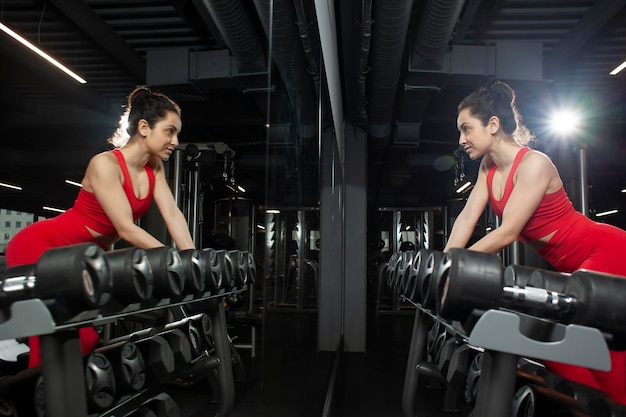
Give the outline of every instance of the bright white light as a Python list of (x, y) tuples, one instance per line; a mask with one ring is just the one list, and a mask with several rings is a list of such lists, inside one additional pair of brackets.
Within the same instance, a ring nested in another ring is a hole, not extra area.
[(4, 24), (0, 23), (0, 29), (7, 34), (50, 63), (83, 85), (88, 82), (76, 74), (46, 53), (15, 32)]
[(0, 186), (3, 187), (12, 189), (19, 190), (21, 191), (22, 189), (21, 187), (5, 183), (1, 182), (0, 181)]
[(622, 189), (621, 191), (622, 193), (626, 193), (626, 189)]
[(66, 210), (55, 208), (47, 206), (43, 206), (43, 209), (49, 211), (61, 213), (65, 212)]
[(456, 193), (461, 193), (465, 191), (471, 186), (472, 186), (472, 183), (468, 181), (468, 182), (465, 183), (456, 190)]
[(267, 229), (266, 228), (266, 227), (260, 224), (257, 224), (257, 228), (263, 230)]
[(617, 209), (607, 210), (609, 211), (600, 212), (595, 214), (596, 217), (601, 217), (618, 213), (618, 211)]
[(245, 193), (246, 191), (246, 189), (240, 185), (237, 185), (237, 188), (240, 192)]
[(67, 179), (64, 181), (68, 184), (78, 187), (82, 187), (82, 184), (68, 179)]
[(611, 75), (616, 75), (620, 72), (626, 68), (626, 61), (623, 62), (609, 73)]
[(580, 115), (576, 112), (572, 110), (568, 109), (564, 109), (554, 113), (551, 118), (550, 123), (550, 127), (553, 133), (560, 135), (566, 135), (571, 134), (577, 131), (580, 127)]
[(280, 214), (280, 210), (272, 209), (268, 209), (267, 211), (266, 209), (266, 214)]

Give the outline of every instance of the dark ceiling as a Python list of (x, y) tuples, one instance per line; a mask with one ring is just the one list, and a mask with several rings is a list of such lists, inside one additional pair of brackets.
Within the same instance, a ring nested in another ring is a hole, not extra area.
[[(323, 89), (327, 69), (321, 59), (316, 3), (302, 0), (0, 0), (0, 21), (20, 33), (88, 80), (86, 85), (76, 83), (0, 32), (0, 115), (2, 158), (0, 181), (23, 186), (22, 192), (0, 189), (0, 206), (41, 214), (41, 206), (69, 207), (77, 190), (63, 183), (67, 177), (78, 182), (91, 155), (108, 148), (106, 140), (114, 129), (126, 96), (137, 85), (149, 85), (172, 96), (183, 108), (182, 142), (205, 143), (224, 142), (236, 152), (236, 179), (248, 188), (247, 196), (264, 204), (268, 190), (283, 196), (298, 188), (296, 202), (284, 197), (284, 203), (308, 205), (317, 201), (317, 142), (310, 139), (317, 123), (318, 90)], [(609, 76), (609, 72), (626, 58), (626, 0), (423, 0), (345, 0), (319, 3), (317, 7), (334, 3), (334, 9), (321, 11), (335, 17), (340, 82), (344, 121), (367, 132), (369, 201), (374, 207), (440, 205), (453, 196), (453, 155), (456, 148), (456, 105), (465, 94), (498, 78), (508, 81), (517, 91), (524, 120), (540, 141), (535, 145), (566, 165), (576, 158), (575, 145), (561, 145), (545, 128), (546, 117), (553, 106), (570, 103), (585, 111), (587, 125), (575, 138), (587, 143), (591, 208), (599, 210), (622, 207), (626, 175), (622, 170), (625, 153), (626, 75)], [(201, 172), (208, 200), (226, 196), (220, 181), (223, 165), (219, 155), (209, 155)], [(284, 172), (280, 186), (265, 187), (266, 167), (274, 174)], [(574, 178), (575, 168), (563, 167), (562, 176)], [(466, 173), (471, 176), (476, 164), (466, 161)], [(270, 60), (268, 42), (270, 30), (273, 34)]]

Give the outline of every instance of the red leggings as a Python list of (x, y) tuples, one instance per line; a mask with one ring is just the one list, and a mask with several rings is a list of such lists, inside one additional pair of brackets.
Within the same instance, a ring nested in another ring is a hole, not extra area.
[[(584, 217), (566, 230), (558, 230), (548, 244), (538, 252), (558, 270), (564, 272), (572, 272), (579, 269), (584, 269), (622, 276), (626, 277), (626, 231), (610, 225), (596, 223)], [(565, 364), (553, 362), (546, 362), (546, 366), (552, 371), (559, 375), (569, 379), (601, 390), (607, 393), (613, 401), (626, 405), (626, 351), (610, 351), (612, 367), (610, 371), (606, 372)]]
[[(7, 247), (5, 254), (7, 267), (36, 263), (43, 252), (49, 249), (56, 247), (88, 242), (98, 243), (84, 226), (75, 219), (70, 210), (54, 218), (36, 222), (23, 229), (12, 238)], [(79, 335), (81, 342), (81, 348), (84, 353), (92, 351), (96, 348), (99, 342), (99, 335), (91, 326), (79, 329)], [(29, 340), (30, 351), (28, 368), (36, 367), (41, 365), (39, 337), (31, 336)]]

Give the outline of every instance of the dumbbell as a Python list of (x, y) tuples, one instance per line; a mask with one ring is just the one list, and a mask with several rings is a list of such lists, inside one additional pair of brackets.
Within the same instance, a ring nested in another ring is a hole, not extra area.
[(158, 336), (164, 338), (167, 342), (172, 350), (174, 362), (174, 373), (179, 374), (188, 368), (192, 359), (192, 350), (190, 341), (183, 331), (176, 328), (171, 328), (158, 333)]
[(222, 278), (223, 274), (222, 269), (222, 265), (217, 255), (217, 251), (210, 248), (200, 250), (200, 260), (205, 265), (204, 267), (207, 272), (205, 282), (205, 290), (213, 292), (219, 291), (222, 287)]
[(146, 372), (144, 360), (142, 355), (135, 343), (129, 340), (123, 340), (116, 343), (110, 343), (95, 350), (104, 355), (110, 362), (114, 372), (118, 394), (128, 394), (139, 391), (144, 387), (146, 379)]
[(200, 294), (204, 291), (206, 283), (206, 275), (208, 272), (206, 263), (201, 260), (200, 250), (194, 249), (188, 249), (186, 250), (182, 250), (178, 252), (180, 256), (182, 264), (182, 267), (185, 279), (183, 294)]
[(130, 248), (118, 249), (106, 252), (105, 257), (110, 267), (113, 278), (112, 298), (116, 301), (124, 306), (135, 303), (140, 303), (149, 299), (152, 295), (154, 286), (153, 284), (154, 280), (152, 270), (145, 251), (139, 248), (132, 247)]
[[(609, 404), (610, 400), (607, 394), (602, 391), (586, 385), (575, 382), (565, 378), (560, 378), (555, 384), (553, 388), (556, 391), (574, 398), (586, 412), (594, 416), (600, 415), (597, 411), (593, 413), (591, 409), (595, 407), (598, 408), (600, 404), (604, 405)], [(609, 416), (612, 414), (601, 414), (604, 415)]]
[(463, 342), (454, 351), (447, 365), (447, 374), (445, 375), (447, 382), (446, 392), (444, 394), (443, 402), (441, 410), (447, 413), (457, 413), (461, 411), (461, 404), (463, 399), (469, 370), (472, 362), (478, 351)]
[(537, 309), (541, 311), (558, 313), (562, 321), (597, 328), (604, 331), (622, 333), (626, 331), (626, 319), (617, 307), (623, 303), (622, 296), (626, 291), (626, 279), (619, 276), (584, 270), (578, 270), (571, 274), (561, 293), (540, 288), (508, 286), (503, 285), (502, 267), (498, 256), (461, 249), (451, 249), (442, 260), (441, 275), (439, 286), (440, 294), (437, 312), (440, 317), (453, 320), (465, 318), (474, 309), (488, 309), (503, 306), (518, 310)]
[(522, 265), (509, 265), (503, 269), (503, 286), (515, 286), (524, 287), (529, 286), (546, 289), (555, 290), (559, 290), (556, 288), (551, 288), (552, 279), (549, 277), (547, 281), (542, 279), (537, 280), (537, 276), (552, 275), (552, 274), (565, 275), (560, 273), (548, 271), (547, 270), (535, 267)]
[[(236, 274), (237, 288), (241, 288), (245, 285), (249, 285), (253, 283), (255, 279), (256, 271), (256, 267), (254, 264), (254, 260), (250, 252), (246, 251), (231, 251), (231, 255), (235, 266)], [(255, 269), (252, 272), (251, 269)]]
[(176, 364), (173, 350), (167, 340), (158, 334), (141, 339), (134, 340), (143, 357), (146, 369), (146, 386), (154, 386), (165, 382), (172, 378), (176, 371)]
[(479, 351), (474, 357), (471, 362), (467, 372), (464, 396), (465, 400), (468, 404), (475, 404), (478, 391), (478, 385), (480, 378), (482, 366), (482, 361), (483, 353)]
[(402, 292), (407, 298), (416, 303), (421, 303), (421, 281), (423, 269), (426, 263), (428, 256), (432, 251), (428, 249), (420, 249), (415, 252), (410, 264), (405, 273), (405, 280), (404, 289)]
[(521, 387), (515, 392), (511, 409), (511, 417), (529, 417), (550, 416), (568, 412), (578, 413), (584, 415), (584, 411), (581, 405), (574, 398), (542, 386), (529, 384)]
[(411, 264), (415, 255), (415, 251), (405, 251), (399, 253), (395, 267), (394, 278), (392, 282), (391, 288), (398, 291), (402, 294), (404, 291), (405, 283), (405, 279), (408, 275), (408, 271), (411, 267)]
[(398, 262), (401, 257), (401, 253), (397, 252), (392, 253), (387, 263), (387, 269), (386, 280), (388, 288), (393, 288), (395, 283), (395, 277), (397, 265)]
[(585, 409), (590, 416), (597, 417), (626, 417), (626, 405), (621, 404), (613, 401), (607, 398), (597, 398), (591, 399), (586, 403)]
[(116, 402), (116, 383), (115, 374), (112, 365), (104, 354), (97, 352), (91, 352), (84, 358), (86, 393), (88, 410), (92, 412), (95, 411), (103, 411), (111, 407)]
[(199, 356), (212, 349), (214, 345), (212, 333), (212, 326), (208, 314), (200, 313), (177, 321), (169, 323), (164, 326), (164, 330), (176, 329), (180, 329), (188, 338), (193, 355)]
[(160, 393), (141, 404), (139, 408), (140, 416), (145, 417), (180, 417), (181, 413), (178, 405), (172, 397), (166, 393)]
[(438, 298), (438, 293), (437, 289), (440, 281), (439, 266), (444, 254), (443, 252), (435, 251), (429, 251), (424, 264), (420, 268), (421, 273), (418, 279), (417, 285), (419, 285), (421, 297), (420, 298), (421, 305), (428, 310), (435, 310)]
[(153, 248), (145, 250), (148, 261), (151, 267), (154, 279), (154, 288), (152, 296), (158, 300), (180, 296), (184, 290), (185, 282), (185, 276), (181, 258), (178, 252), (170, 246), (162, 246), (164, 247)]
[(36, 263), (11, 267), (5, 270), (0, 277), (0, 308), (9, 307), (13, 302), (33, 298), (38, 298), (46, 300), (54, 299), (71, 313), (77, 313), (97, 308), (103, 305), (109, 300), (112, 283), (112, 276), (103, 251), (98, 245), (91, 243), (84, 243), (49, 249), (44, 252)]
[(247, 283), (248, 285), (253, 284), (256, 280), (256, 276), (257, 272), (256, 265), (253, 255), (249, 252), (246, 252), (248, 260), (248, 268)]
[(235, 278), (235, 265), (233, 261), (232, 255), (230, 251), (224, 250), (217, 250), (216, 255), (222, 274), (222, 286), (226, 291), (230, 291), (236, 287)]

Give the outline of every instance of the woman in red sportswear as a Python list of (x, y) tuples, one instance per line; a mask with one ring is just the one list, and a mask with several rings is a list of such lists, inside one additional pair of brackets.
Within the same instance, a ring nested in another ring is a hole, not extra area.
[[(194, 244), (185, 218), (176, 203), (165, 177), (163, 161), (168, 159), (177, 145), (182, 125), (180, 107), (166, 96), (144, 87), (138, 87), (129, 96), (126, 110), (118, 129), (110, 140), (116, 149), (95, 155), (89, 163), (82, 181), (82, 186), (72, 208), (54, 218), (36, 222), (23, 229), (10, 240), (5, 253), (7, 267), (37, 262), (42, 253), (50, 248), (93, 241), (106, 250), (119, 239), (124, 239), (129, 245), (145, 249), (165, 245), (135, 223), (147, 212), (152, 202), (156, 203), (171, 236), (178, 250), (194, 248)], [(81, 328), (80, 335), (83, 352), (91, 351), (100, 342), (97, 333), (91, 328)], [(29, 367), (38, 366), (40, 362), (38, 338), (30, 337)]]
[[(455, 222), (444, 251), (454, 247), (466, 247), (477, 222), (488, 203), (501, 221), (500, 226), (470, 246), (468, 249), (495, 254), (516, 240), (524, 242), (542, 256), (558, 271), (567, 272), (585, 269), (617, 275), (626, 276), (626, 264), (623, 260), (626, 253), (626, 231), (613, 226), (595, 222), (575, 210), (565, 191), (557, 169), (547, 156), (526, 146), (531, 138), (529, 132), (521, 123), (514, 92), (506, 83), (496, 81), (490, 88), (481, 88), (467, 96), (458, 106), (457, 125), (460, 133), (459, 144), (472, 160), (482, 158), (476, 183)], [(615, 401), (626, 404), (626, 355), (622, 352), (611, 351), (612, 369), (608, 373), (563, 364), (547, 363), (553, 371), (565, 377), (604, 390)]]

